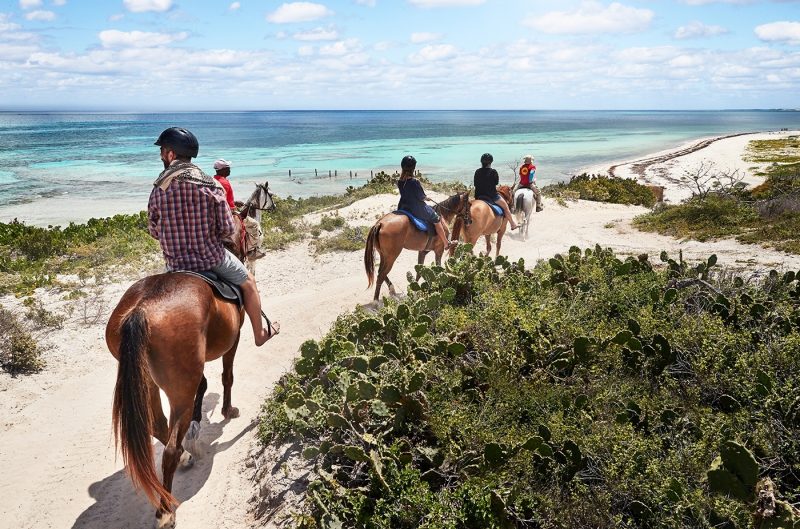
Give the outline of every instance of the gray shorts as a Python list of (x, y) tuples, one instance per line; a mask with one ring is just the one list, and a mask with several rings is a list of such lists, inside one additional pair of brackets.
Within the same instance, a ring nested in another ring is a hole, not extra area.
[(220, 277), (236, 285), (241, 285), (249, 278), (247, 270), (243, 263), (228, 250), (226, 248), (223, 261), (218, 265), (210, 269), (215, 273)]

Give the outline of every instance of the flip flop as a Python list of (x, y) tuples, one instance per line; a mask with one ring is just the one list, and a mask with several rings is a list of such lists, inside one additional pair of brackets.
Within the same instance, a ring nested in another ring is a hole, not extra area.
[(262, 310), (261, 313), (262, 317), (266, 320), (267, 325), (268, 335), (267, 341), (280, 333), (280, 328), (276, 329), (273, 326), (271, 321)]

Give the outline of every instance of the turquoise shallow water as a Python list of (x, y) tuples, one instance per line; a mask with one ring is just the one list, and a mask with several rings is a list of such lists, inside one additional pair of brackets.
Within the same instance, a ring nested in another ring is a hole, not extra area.
[(174, 125), (187, 127), (198, 136), (201, 146), (197, 163), (211, 174), (213, 159), (223, 157), (233, 162), (232, 182), (237, 196), (248, 194), (254, 181), (268, 180), (276, 194), (300, 196), (342, 192), (347, 186), (364, 184), (371, 171), (394, 171), (405, 154), (416, 156), (419, 170), (434, 180), (461, 180), (469, 183), (482, 153), (491, 151), (502, 180), (513, 181), (511, 165), (527, 153), (536, 156), (538, 180), (543, 184), (568, 178), (581, 167), (633, 157), (675, 146), (697, 137), (742, 132), (800, 128), (800, 112), (776, 111), (299, 111), (287, 112), (186, 113), (170, 114), (0, 113), (0, 222), (14, 217), (37, 223), (83, 221), (91, 217), (143, 209), (153, 180), (162, 168), (154, 141), (162, 129)]

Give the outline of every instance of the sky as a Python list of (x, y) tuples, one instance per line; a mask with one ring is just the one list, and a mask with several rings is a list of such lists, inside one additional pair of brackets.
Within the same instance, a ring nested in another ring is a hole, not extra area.
[(800, 0), (561, 0), (557, 3), (534, 0), (319, 0), (296, 2), (253, 0), (0, 0), (0, 110), (87, 110), (142, 111), (344, 109), (665, 109), (800, 108)]

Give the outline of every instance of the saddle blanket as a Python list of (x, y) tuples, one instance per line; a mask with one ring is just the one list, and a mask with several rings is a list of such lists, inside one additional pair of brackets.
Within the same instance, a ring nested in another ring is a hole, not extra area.
[(433, 232), (433, 226), (429, 223), (422, 220), (415, 216), (407, 210), (394, 210), (393, 213), (407, 216), (410, 219), (411, 223), (416, 229), (429, 233), (429, 234)]
[(210, 271), (203, 271), (199, 272), (184, 270), (176, 270), (175, 273), (183, 273), (199, 277), (206, 281), (219, 296), (226, 300), (234, 302), (241, 308), (243, 305), (243, 299), (241, 290), (239, 286), (226, 282), (221, 279), (214, 273)]
[(481, 200), (491, 207), (495, 214), (495, 216), (504, 216), (502, 208), (493, 202), (485, 199), (479, 199)]

